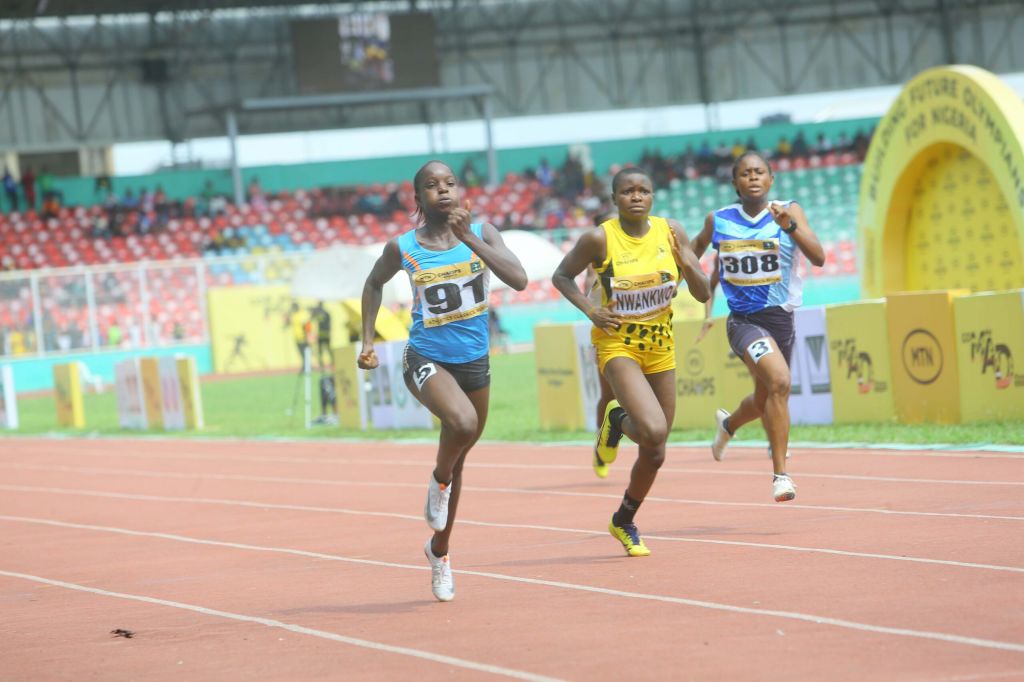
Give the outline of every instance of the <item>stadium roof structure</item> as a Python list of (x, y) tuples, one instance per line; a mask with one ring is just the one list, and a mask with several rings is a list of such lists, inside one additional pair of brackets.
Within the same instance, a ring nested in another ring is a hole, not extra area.
[[(128, 14), (148, 14), (160, 12), (176, 12), (271, 7), (284, 8), (297, 5), (280, 0), (7, 0), (0, 4), (0, 19), (28, 19), (40, 17), (60, 17)], [(332, 4), (353, 4), (345, 1)]]

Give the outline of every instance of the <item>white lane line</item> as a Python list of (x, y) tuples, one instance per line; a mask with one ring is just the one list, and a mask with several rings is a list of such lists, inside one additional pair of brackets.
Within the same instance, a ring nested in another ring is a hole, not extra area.
[(104, 596), (170, 607), (227, 619), (257, 624), (373, 650), (403, 655), (461, 668), (535, 682), (560, 682), (558, 679), (494, 665), (472, 661), (416, 649), (385, 644), (346, 636), (267, 618), (236, 613), (185, 603), (140, 595), (128, 594), (11, 571), (0, 570), (0, 576), (4, 576)]
[[(0, 467), (21, 470), (60, 471), (91, 474), (109, 474), (142, 476), (155, 475), (164, 475), (182, 477), (216, 477), (233, 475), (168, 472), (149, 472), (136, 469), (101, 467), (85, 467), (7, 462), (0, 462)], [(996, 486), (1024, 486), (1024, 481), (993, 481), (888, 477), (845, 474), (820, 474), (800, 472), (798, 478), (849, 480), (877, 482)], [(547, 470), (586, 471), (580, 464), (540, 464), (490, 463), (470, 462), (466, 467), (473, 470), (482, 469)], [(658, 473), (674, 473), (716, 476), (752, 476), (764, 479), (769, 475), (766, 471), (701, 469), (691, 468), (679, 468), (663, 466)], [(426, 461), (375, 459), (347, 459), (331, 461), (337, 464), (396, 465), (422, 468), (426, 465)]]
[[(893, 510), (878, 508), (860, 508), (835, 506), (745, 502), (733, 502), (648, 496), (644, 502), (736, 507), (767, 508), (777, 510), (837, 511), (847, 513), (864, 513), (888, 515), (1019, 521), (1024, 521), (1024, 516), (993, 515)], [(392, 488), (423, 488), (420, 483), (374, 482), (361, 481), (213, 474), (196, 474), (149, 472), (134, 472), (128, 475), (156, 478), (186, 479), (200, 482), (204, 479), (219, 480), (229, 480), (328, 486)], [(525, 495), (543, 495), (611, 499), (620, 500), (619, 494), (571, 491), (472, 486), (464, 486), (464, 491)], [(102, 496), (122, 494), (52, 487), (6, 485), (0, 485), (0, 490), (95, 495)], [(131, 494), (123, 494), (128, 499), (133, 499)], [(180, 498), (184, 501), (192, 498)]]
[[(543, 586), (605, 595), (675, 604), (748, 615), (757, 615), (801, 621), (867, 632), (941, 641), (978, 647), (1024, 653), (1024, 644), (964, 636), (938, 632), (881, 626), (797, 612), (755, 608), (663, 595), (633, 592), (573, 583), (532, 578), (482, 571), (459, 569), (454, 573), (538, 586)], [(215, 541), (170, 534), (145, 532), (119, 528), (50, 522), (55, 525), (110, 532), (135, 536), (153, 537), (196, 544), (219, 546), (255, 551), (298, 555), (306, 557), (381, 567), (426, 571), (429, 567), (356, 558), (299, 550)], [(0, 575), (13, 575), (0, 570)], [(12, 574), (21, 577), (32, 577), (21, 574)], [(40, 582), (51, 582), (41, 578)]]
[[(645, 533), (644, 537), (649, 540), (741, 547), (759, 549), (790, 551), (846, 557), (896, 561), (972, 569), (989, 570), (1024, 574), (1024, 568), (1011, 566), (926, 558), (903, 555), (893, 555), (823, 548), (729, 540), (658, 535)], [(421, 525), (423, 516), (389, 512), (379, 512), (340, 508), (307, 507), (221, 500), (196, 500), (192, 498), (170, 498), (176, 500), (228, 506), (254, 506), (265, 509), (269, 508), (285, 510), (397, 519), (411, 521)], [(606, 537), (606, 531), (531, 524), (519, 524), (481, 521), (459, 518), (460, 525), (517, 530), (531, 530), (598, 537)], [(86, 528), (103, 528), (98, 526), (82, 526), (28, 517), (4, 515), (0, 514), (0, 520)], [(167, 497), (155, 501), (168, 501)]]
[[(91, 491), (68, 491), (64, 489), (29, 488), (29, 492), (41, 492), (147, 502), (177, 502), (223, 506), (332, 514), (344, 514), (356, 516), (374, 516), (382, 518), (394, 518), (422, 523), (424, 518), (419, 515), (370, 511), (337, 507), (317, 507), (306, 505), (293, 505), (235, 500), (226, 500), (206, 498), (186, 498)], [(975, 568), (1013, 572), (1024, 572), (1024, 568), (996, 564), (883, 554), (791, 545), (783, 545), (702, 538), (681, 538), (677, 536), (644, 535), (646, 539), (669, 542), (688, 543), (769, 549), (884, 560), (931, 564), (961, 568)], [(460, 518), (458, 523), (485, 527), (527, 530), (541, 530), (588, 536), (604, 536), (606, 531), (587, 528), (570, 528), (558, 526), (523, 523), (505, 523), (494, 521), (478, 521)], [(1, 516), (0, 518), (21, 518)]]

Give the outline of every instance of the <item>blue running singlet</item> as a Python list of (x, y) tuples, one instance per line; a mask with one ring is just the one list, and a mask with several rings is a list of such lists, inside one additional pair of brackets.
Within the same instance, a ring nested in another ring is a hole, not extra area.
[[(740, 204), (734, 204), (715, 211), (712, 245), (718, 252), (720, 282), (730, 310), (735, 313), (749, 315), (770, 307), (778, 307), (791, 312), (802, 304), (802, 280), (796, 270), (800, 253), (793, 241), (774, 220), (768, 207), (755, 217), (747, 216)], [(783, 205), (788, 206), (792, 201), (783, 201)]]
[[(403, 269), (408, 273), (414, 296), (409, 344), (417, 353), (431, 360), (455, 364), (470, 362), (489, 354), (489, 271), (485, 263), (463, 242), (446, 251), (434, 251), (423, 248), (419, 243), (414, 229), (399, 236), (398, 243)], [(482, 223), (475, 223), (470, 226), (472, 233), (482, 239)]]

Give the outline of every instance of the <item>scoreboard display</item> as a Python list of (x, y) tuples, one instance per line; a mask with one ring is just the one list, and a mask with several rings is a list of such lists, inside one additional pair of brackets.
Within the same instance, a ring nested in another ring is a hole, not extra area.
[(293, 59), (296, 78), (303, 94), (334, 92), (353, 92), (438, 86), (439, 82), (438, 60), (435, 49), (435, 27), (433, 15), (423, 13), (402, 14), (368, 13), (354, 13), (337, 18), (292, 21), (290, 25)]

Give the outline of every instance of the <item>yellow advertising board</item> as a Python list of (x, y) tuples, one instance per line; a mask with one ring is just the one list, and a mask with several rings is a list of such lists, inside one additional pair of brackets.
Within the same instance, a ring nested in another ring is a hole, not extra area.
[(726, 318), (715, 318), (713, 326), (700, 341), (696, 340), (703, 326), (703, 318), (676, 322), (673, 327), (677, 368), (676, 373), (677, 404), (673, 428), (711, 428), (715, 425), (714, 417), (716, 409), (720, 407), (732, 411), (745, 396), (753, 391), (753, 382), (743, 361), (732, 353), (726, 335)]
[(159, 357), (140, 357), (139, 362), (139, 368), (143, 391), (143, 404), (149, 428), (156, 429), (164, 427), (163, 417), (162, 392), (159, 367)]
[(232, 373), (293, 368), (301, 366), (301, 358), (286, 317), (293, 300), (287, 286), (246, 287), (213, 288), (208, 293), (208, 304), (214, 371), (218, 373)]
[[(293, 303), (298, 303), (305, 319), (310, 320), (308, 338), (312, 358), (315, 366), (320, 364), (316, 323), (312, 320), (311, 311), (318, 301), (307, 299), (293, 299), (287, 286), (217, 287), (209, 291), (208, 302), (214, 370), (218, 373), (232, 373), (299, 368), (302, 362), (295, 335), (289, 322), (289, 313)], [(348, 320), (354, 313), (350, 302), (328, 301), (324, 307), (331, 317), (331, 348), (349, 344)], [(394, 322), (401, 330), (401, 338), (407, 338), (407, 332), (390, 310), (381, 308), (378, 326)], [(388, 326), (390, 336), (398, 333), (393, 327)], [(328, 362), (330, 358), (325, 356), (322, 361)], [(358, 300), (353, 303), (358, 311)]]
[(949, 288), (979, 291), (1024, 287), (1024, 106), (1018, 93), (996, 75), (975, 66), (957, 65), (928, 69), (909, 81), (875, 129), (864, 165), (858, 213), (864, 293), (874, 296), (903, 291)]
[(55, 364), (52, 369), (54, 383), (57, 421), (59, 426), (78, 428), (84, 428), (85, 424), (84, 409), (80, 375), (78, 363)]
[(1024, 290), (1014, 290), (1006, 292), (979, 294), (957, 298), (954, 302), (958, 364), (960, 385), (961, 413), (963, 421), (985, 421), (1024, 418), (1024, 364), (1019, 369), (1014, 362), (1024, 363)]
[(365, 396), (361, 372), (356, 365), (357, 345), (349, 344), (333, 350), (333, 356), (336, 396), (336, 406), (340, 427), (350, 429), (366, 429)]
[(575, 331), (573, 324), (546, 324), (534, 326), (534, 334), (540, 428), (545, 431), (562, 430), (581, 430), (586, 428)]
[(191, 356), (176, 357), (176, 365), (180, 390), (180, 397), (185, 420), (186, 429), (203, 429), (204, 421), (202, 403), (195, 358)]
[(905, 423), (926, 422), (953, 423), (960, 421), (960, 391), (952, 300), (966, 293), (962, 291), (935, 291), (893, 294), (887, 297), (887, 322), (893, 381), (894, 404), (900, 421)]
[(825, 307), (833, 405), (833, 423), (889, 422), (896, 421), (885, 301), (879, 300)]

